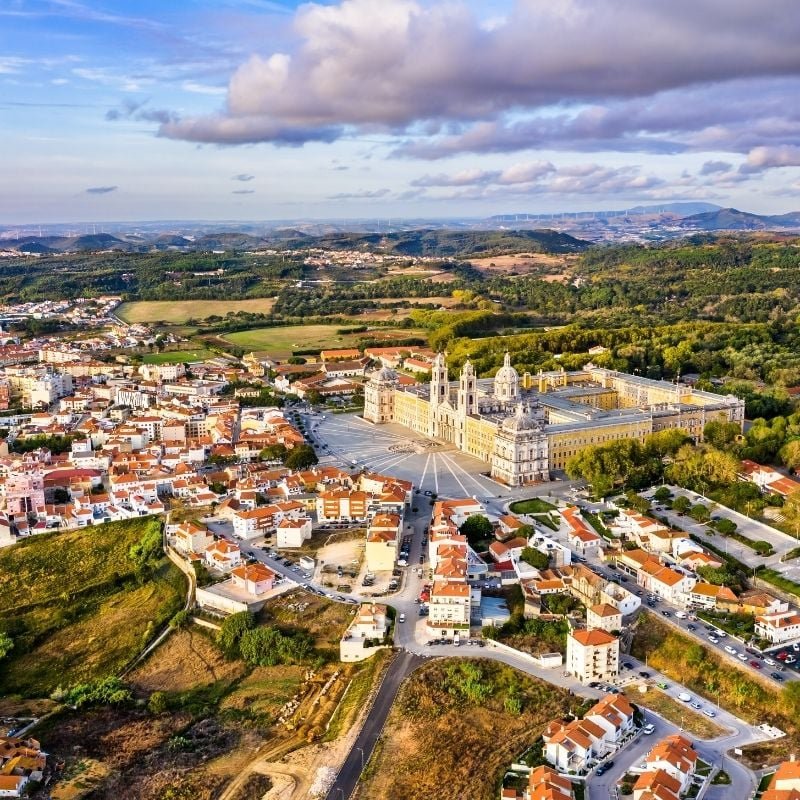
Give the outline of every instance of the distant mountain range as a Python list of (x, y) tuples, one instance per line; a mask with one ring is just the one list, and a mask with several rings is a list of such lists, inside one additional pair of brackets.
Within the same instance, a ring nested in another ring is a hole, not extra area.
[(552, 214), (504, 214), (481, 219), (454, 218), (431, 220), (364, 220), (269, 222), (211, 222), (181, 221), (106, 224), (112, 232), (74, 233), (75, 226), (61, 225), (40, 226), (38, 235), (14, 227), (0, 228), (0, 250), (41, 255), (114, 250), (130, 252), (240, 250), (267, 248), (313, 248), (369, 250), (413, 256), (460, 256), (528, 251), (565, 253), (578, 251), (593, 243), (623, 241), (655, 242), (687, 236), (694, 232), (755, 232), (800, 233), (800, 211), (774, 215), (760, 215), (707, 203), (688, 202), (640, 206), (626, 209)]
[(800, 231), (800, 212), (792, 212), (780, 215), (758, 215), (732, 208), (719, 208), (719, 209), (691, 215), (680, 219), (677, 224), (683, 229), (692, 230), (715, 231), (731, 230), (748, 231)]

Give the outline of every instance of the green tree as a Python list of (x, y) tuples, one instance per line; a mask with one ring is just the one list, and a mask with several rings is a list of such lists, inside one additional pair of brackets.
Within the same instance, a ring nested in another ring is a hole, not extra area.
[(653, 497), (658, 503), (662, 504), (668, 501), (672, 498), (672, 494), (670, 490), (665, 486), (660, 486), (654, 493)]
[(227, 657), (232, 658), (238, 655), (240, 641), (245, 632), (252, 630), (255, 626), (255, 618), (253, 614), (247, 611), (243, 611), (228, 616), (223, 622), (220, 630), (217, 634), (216, 643)]
[(800, 439), (793, 439), (785, 444), (780, 451), (780, 457), (783, 464), (788, 468), (796, 472), (800, 469)]
[(713, 446), (721, 450), (728, 450), (735, 444), (737, 439), (741, 434), (741, 429), (739, 424), (720, 420), (714, 420), (706, 424), (703, 434), (704, 440)]
[(710, 519), (710, 513), (708, 507), (701, 503), (692, 506), (688, 513), (692, 518), (701, 523), (708, 522)]
[(288, 468), (294, 470), (304, 470), (318, 463), (318, 458), (313, 448), (307, 444), (303, 444), (294, 447), (288, 453), (284, 461), (284, 465)]
[(283, 462), (287, 455), (288, 451), (285, 445), (279, 443), (268, 445), (268, 446), (262, 449), (259, 455), (260, 460), (265, 461), (279, 461)]
[(460, 533), (466, 537), (469, 543), (473, 546), (480, 546), (493, 536), (494, 528), (492, 524), (488, 518), (482, 515), (472, 515), (466, 519), (459, 529)]
[(549, 565), (549, 559), (548, 555), (532, 547), (526, 547), (521, 551), (520, 559), (535, 568), (541, 570), (546, 569)]
[(674, 500), (672, 504), (672, 508), (676, 511), (680, 513), (686, 513), (691, 506), (691, 501), (687, 497), (683, 495), (678, 495)]
[(14, 646), (13, 640), (6, 632), (0, 632), (0, 661), (6, 658)]
[(168, 708), (168, 701), (166, 693), (162, 691), (155, 691), (150, 696), (148, 702), (148, 711), (155, 715), (163, 714)]

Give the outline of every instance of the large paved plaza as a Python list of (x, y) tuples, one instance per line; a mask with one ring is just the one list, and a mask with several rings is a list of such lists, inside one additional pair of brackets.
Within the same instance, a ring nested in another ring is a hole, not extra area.
[[(328, 445), (328, 450), (318, 449), (322, 463), (334, 463), (355, 468), (364, 467), (410, 481), (423, 491), (429, 491), (445, 498), (473, 496), (483, 501), (500, 497), (507, 498), (532, 494), (532, 487), (511, 490), (488, 477), (488, 465), (458, 450), (452, 446), (423, 436), (395, 423), (375, 425), (354, 414), (339, 415), (326, 414), (309, 416), (307, 420), (316, 445)], [(543, 484), (538, 490), (546, 491), (554, 484)], [(557, 483), (558, 488), (564, 488), (564, 483)]]

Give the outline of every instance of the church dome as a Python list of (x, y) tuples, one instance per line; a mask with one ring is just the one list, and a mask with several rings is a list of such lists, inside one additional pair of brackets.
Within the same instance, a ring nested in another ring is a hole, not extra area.
[(504, 357), (504, 365), (499, 369), (494, 378), (495, 382), (512, 383), (518, 381), (519, 376), (517, 372), (510, 363), (510, 354), (506, 353)]
[(508, 432), (516, 433), (538, 429), (538, 422), (527, 410), (521, 402), (516, 408), (515, 414), (502, 422), (502, 429)]
[(372, 378), (378, 382), (385, 383), (393, 382), (397, 381), (397, 373), (389, 367), (383, 366)]

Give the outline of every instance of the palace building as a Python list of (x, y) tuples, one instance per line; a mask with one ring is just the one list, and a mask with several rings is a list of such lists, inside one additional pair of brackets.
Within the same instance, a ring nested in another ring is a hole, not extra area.
[(690, 386), (626, 374), (588, 364), (578, 372), (556, 371), (519, 375), (510, 362), (509, 353), (494, 378), (478, 379), (469, 360), (462, 368), (458, 381), (450, 381), (445, 356), (439, 353), (433, 363), (430, 384), (401, 385), (396, 372), (386, 366), (372, 375), (365, 386), (364, 419), (376, 424), (395, 422), (433, 439), (449, 443), (489, 464), (491, 477), (507, 485), (516, 486), (549, 479), (551, 472), (563, 471), (569, 458), (587, 446), (627, 438), (642, 440), (650, 433), (672, 428), (684, 429), (695, 441), (701, 441), (705, 424), (716, 419), (744, 424), (744, 401), (731, 395), (726, 396), (695, 390)]

